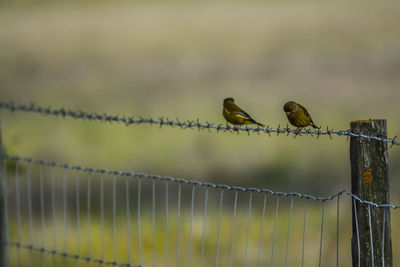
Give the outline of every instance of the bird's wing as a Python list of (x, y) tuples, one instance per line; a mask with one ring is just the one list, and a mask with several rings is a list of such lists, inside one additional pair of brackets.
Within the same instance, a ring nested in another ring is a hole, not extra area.
[(301, 109), (302, 109), (305, 115), (312, 120), (310, 115), (305, 107), (299, 104), (298, 104), (300, 108)]
[(311, 117), (306, 108), (299, 104), (299, 105), (304, 112), (305, 115), (310, 119), (311, 125), (314, 129), (315, 128), (319, 129), (318, 126), (316, 126)]
[(249, 119), (251, 118), (249, 114), (248, 114), (238, 106), (235, 104), (231, 104), (233, 105), (229, 105), (229, 109), (232, 114), (236, 116), (240, 117), (244, 119)]
[(242, 110), (238, 111), (232, 111), (232, 115), (233, 114), (238, 117), (245, 119), (251, 119), (250, 115), (249, 115), (245, 112)]
[(233, 103), (232, 103), (228, 105), (228, 107), (232, 112), (235, 111), (244, 112), (240, 107)]

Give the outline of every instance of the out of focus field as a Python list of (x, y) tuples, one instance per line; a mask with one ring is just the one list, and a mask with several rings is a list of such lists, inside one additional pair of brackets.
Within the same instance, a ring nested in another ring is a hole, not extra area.
[[(0, 76), (1, 98), (6, 101), (33, 102), (43, 105), (122, 115), (164, 117), (224, 123), (221, 113), (221, 102), (224, 97), (233, 96), (242, 107), (258, 120), (273, 127), (288, 124), (281, 106), (291, 98), (307, 106), (316, 123), (324, 128), (348, 129), (351, 119), (388, 118), (389, 136), (400, 133), (398, 120), (400, 53), (400, 21), (397, 17), (400, 7), (396, 1), (337, 1), (333, 2), (307, 1), (302, 3), (286, 1), (261, 3), (228, 2), (212, 3), (183, 2), (136, 4), (127, 2), (99, 3), (41, 3), (27, 5), (3, 5), (0, 11)], [(40, 117), (35, 115), (5, 113), (2, 118), (5, 143), (10, 153), (31, 155), (111, 168), (121, 168), (224, 182), (271, 187), (282, 190), (330, 193), (333, 189), (349, 186), (348, 143), (345, 138), (294, 138), (220, 134), (143, 126), (128, 127)], [(398, 149), (390, 150), (392, 185), (396, 184), (400, 160)]]
[[(258, 121), (275, 128), (288, 124), (281, 106), (288, 100), (298, 101), (307, 107), (317, 126), (348, 130), (350, 121), (358, 119), (383, 118), (388, 120), (388, 132), (390, 137), (400, 134), (399, 110), (400, 96), (400, 36), (399, 1), (169, 1), (131, 2), (125, 1), (101, 2), (3, 1), (0, 5), (0, 96), (1, 101), (34, 102), (40, 105), (131, 116), (164, 117), (224, 124), (221, 108), (223, 98), (230, 96)], [(129, 170), (235, 185), (260, 187), (287, 192), (292, 191), (325, 196), (350, 187), (349, 142), (343, 137), (297, 137), (216, 133), (141, 125), (129, 127), (96, 122), (65, 120), (31, 114), (5, 112), (1, 113), (3, 139), (8, 153), (30, 156), (101, 168)], [(391, 197), (394, 203), (399, 203), (400, 148), (394, 147), (389, 150)], [(351, 228), (348, 222), (341, 240), (349, 249)], [(92, 219), (93, 229), (98, 229), (98, 221)], [(350, 208), (344, 216), (350, 221)], [(311, 229), (319, 236), (318, 226)], [(321, 212), (317, 206), (314, 214)]]

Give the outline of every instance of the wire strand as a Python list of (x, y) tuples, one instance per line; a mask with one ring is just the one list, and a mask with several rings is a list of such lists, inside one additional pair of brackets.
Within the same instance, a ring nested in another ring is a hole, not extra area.
[(130, 171), (112, 170), (101, 168), (94, 168), (71, 164), (32, 158), (33, 157), (26, 157), (14, 155), (0, 154), (0, 158), (3, 158), (18, 161), (22, 161), (35, 164), (38, 164), (42, 166), (48, 166), (80, 171), (82, 172), (95, 173), (120, 176), (131, 177), (142, 179), (150, 179), (173, 182), (181, 184), (188, 184), (196, 186), (219, 189), (223, 189), (231, 191), (244, 192), (250, 192), (267, 193), (281, 197), (292, 197), (303, 198), (318, 201), (330, 201), (341, 195), (346, 194), (360, 203), (379, 208), (383, 208), (385, 207), (395, 209), (400, 208), (400, 205), (395, 205), (386, 203), (382, 204), (364, 200), (355, 195), (348, 190), (343, 190), (327, 197), (321, 197), (295, 192), (283, 192), (275, 191), (265, 188), (245, 187), (222, 184), (216, 184), (183, 178), (179, 178), (168, 176), (162, 176), (154, 174), (139, 173)]
[(0, 108), (13, 112), (19, 111), (59, 117), (105, 122), (123, 123), (127, 126), (138, 124), (143, 124), (158, 125), (160, 128), (164, 126), (174, 127), (178, 127), (182, 129), (193, 129), (222, 132), (244, 132), (248, 134), (253, 133), (258, 134), (262, 133), (271, 136), (271, 134), (286, 134), (288, 135), (293, 134), (294, 136), (303, 135), (312, 136), (318, 138), (321, 136), (328, 136), (332, 139), (332, 135), (361, 138), (379, 141), (391, 144), (392, 145), (400, 145), (400, 141), (396, 140), (397, 136), (393, 138), (384, 138), (375, 136), (371, 136), (352, 132), (349, 130), (339, 130), (329, 129), (328, 126), (324, 132), (319, 129), (314, 131), (307, 129), (308, 130), (297, 131), (294, 129), (290, 129), (288, 125), (282, 128), (279, 124), (277, 128), (270, 128), (269, 125), (264, 128), (256, 127), (257, 128), (247, 127), (233, 127), (222, 124), (217, 124), (206, 122), (201, 123), (199, 119), (193, 120), (182, 121), (178, 119), (174, 120), (162, 117), (158, 118), (158, 119), (128, 116), (111, 115), (104, 113), (103, 114), (78, 110), (73, 110), (62, 108), (56, 109), (48, 107), (43, 107), (33, 103), (27, 104), (17, 104), (13, 102), (4, 102), (0, 101)]
[(32, 245), (26, 245), (16, 242), (12, 242), (0, 241), (2, 245), (18, 247), (18, 248), (23, 249), (31, 250), (43, 253), (60, 256), (77, 260), (80, 260), (88, 262), (96, 263), (100, 263), (104, 265), (108, 265), (126, 267), (141, 267), (141, 265), (134, 265), (127, 263), (121, 263), (114, 261), (106, 261), (102, 259), (97, 259), (89, 257), (82, 256), (78, 254), (72, 254), (55, 250), (50, 250), (43, 247), (36, 247)]

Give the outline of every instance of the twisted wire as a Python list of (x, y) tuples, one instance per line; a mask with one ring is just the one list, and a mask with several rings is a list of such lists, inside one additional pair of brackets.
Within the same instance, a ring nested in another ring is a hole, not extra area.
[(78, 255), (80, 254), (72, 254), (55, 250), (45, 249), (47, 248), (41, 247), (36, 247), (30, 244), (30, 245), (23, 244), (19, 242), (12, 242), (0, 241), (0, 243), (4, 246), (13, 246), (18, 248), (25, 249), (32, 251), (35, 251), (48, 254), (61, 256), (65, 258), (71, 258), (76, 260), (80, 260), (88, 262), (96, 263), (104, 265), (108, 265), (126, 267), (142, 267), (139, 265), (133, 265), (129, 263), (121, 263), (114, 261), (106, 261), (102, 259), (97, 259), (89, 257)]
[(4, 102), (0, 101), (0, 108), (13, 112), (17, 111), (35, 113), (65, 118), (84, 119), (94, 121), (122, 123), (127, 126), (137, 124), (142, 124), (159, 125), (160, 128), (164, 126), (177, 127), (184, 129), (194, 129), (221, 132), (246, 132), (247, 134), (254, 133), (259, 134), (263, 133), (268, 135), (275, 134), (277, 135), (284, 134), (297, 136), (300, 135), (316, 136), (318, 138), (321, 136), (328, 136), (332, 139), (332, 135), (361, 138), (370, 140), (374, 140), (384, 142), (392, 145), (400, 145), (400, 141), (396, 140), (397, 136), (393, 138), (384, 138), (376, 136), (372, 136), (351, 132), (349, 129), (345, 130), (339, 130), (329, 129), (327, 126), (326, 131), (305, 129), (298, 131), (294, 129), (290, 129), (288, 125), (282, 128), (279, 124), (277, 128), (270, 128), (269, 125), (264, 128), (258, 127), (233, 127), (228, 125), (208, 123), (210, 122), (201, 123), (199, 119), (193, 120), (182, 121), (178, 119), (172, 120), (168, 118), (161, 117), (157, 119), (140, 117), (112, 115), (104, 113), (103, 114), (78, 110), (73, 110), (62, 108), (56, 109), (48, 107), (43, 107), (33, 103), (27, 104), (17, 104), (13, 102)]
[(0, 157), (11, 160), (20, 161), (41, 165), (61, 168), (85, 172), (119, 176), (132, 177), (143, 179), (151, 179), (163, 181), (174, 182), (184, 184), (188, 184), (196, 186), (232, 191), (266, 193), (282, 197), (294, 197), (308, 199), (318, 201), (330, 201), (341, 195), (346, 194), (361, 203), (379, 208), (390, 208), (395, 209), (400, 208), (400, 205), (386, 204), (388, 203), (381, 204), (361, 199), (356, 195), (347, 190), (342, 190), (330, 196), (324, 197), (315, 196), (296, 192), (285, 192), (273, 191), (267, 188), (245, 187), (222, 184), (218, 184), (183, 178), (174, 177), (128, 171), (112, 170), (101, 168), (94, 168), (58, 162), (15, 155), (0, 154)]

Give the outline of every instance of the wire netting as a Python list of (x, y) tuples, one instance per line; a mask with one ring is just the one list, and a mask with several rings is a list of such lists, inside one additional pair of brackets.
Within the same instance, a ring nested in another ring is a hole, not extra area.
[[(377, 255), (384, 255), (385, 233), (381, 237), (373, 236), (372, 230), (375, 220), (376, 209), (383, 210), (383, 226), (388, 219), (395, 226), (400, 219), (399, 206), (388, 203), (376, 203), (362, 199), (345, 189), (327, 197), (309, 195), (296, 192), (278, 192), (265, 188), (256, 188), (206, 182), (184, 178), (128, 171), (94, 168), (47, 160), (1, 153), (0, 158), (1, 165), (2, 237), (4, 264), (13, 266), (226, 266), (350, 266), (356, 256), (360, 259), (360, 235), (366, 232), (359, 228), (356, 209), (362, 206), (368, 208), (368, 239), (372, 260)], [(398, 146), (400, 142), (393, 138), (363, 135), (345, 130), (305, 130), (298, 132), (287, 127), (267, 128), (233, 127), (193, 121), (116, 116), (63, 109), (46, 108), (33, 104), (29, 105), (0, 102), (0, 108), (10, 111), (28, 112), (59, 117), (122, 123), (127, 125), (146, 124), (222, 132), (244, 132), (248, 134), (271, 134), (304, 135), (316, 137), (333, 135), (376, 140)], [(400, 263), (400, 233), (396, 226), (392, 227), (393, 263)], [(391, 262), (382, 256), (382, 263), (389, 267)], [(358, 250), (352, 255), (352, 237), (354, 230), (353, 244)], [(377, 246), (376, 238), (382, 238), (382, 247)], [(353, 226), (352, 217), (356, 220)]]
[[(3, 155), (4, 165), (2, 184), (4, 200), (4, 216), (7, 232), (2, 244), (6, 246), (9, 266), (99, 266), (103, 265), (126, 266), (349, 266), (351, 262), (351, 206), (353, 200), (373, 209), (391, 209), (393, 226), (399, 218), (397, 206), (385, 205), (363, 201), (346, 190), (326, 198), (293, 193), (276, 192), (266, 189), (246, 188), (208, 183), (180, 178), (93, 168), (16, 156)], [(399, 252), (398, 231), (394, 226), (393, 233), (393, 250)]]

